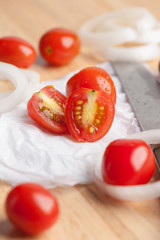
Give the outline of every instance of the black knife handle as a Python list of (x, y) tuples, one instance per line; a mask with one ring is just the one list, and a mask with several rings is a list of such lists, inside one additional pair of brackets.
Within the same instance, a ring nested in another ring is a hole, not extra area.
[(156, 147), (153, 151), (156, 159), (157, 166), (160, 173), (160, 146)]

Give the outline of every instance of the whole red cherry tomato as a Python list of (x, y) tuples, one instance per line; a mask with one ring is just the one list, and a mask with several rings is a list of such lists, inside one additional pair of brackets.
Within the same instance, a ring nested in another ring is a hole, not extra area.
[(102, 91), (95, 90), (84, 88), (79, 88), (70, 94), (66, 102), (66, 122), (71, 135), (79, 142), (93, 142), (98, 140), (104, 136), (109, 130), (112, 124), (114, 118), (115, 110), (114, 105), (109, 95)]
[(12, 222), (15, 227), (24, 232), (28, 234), (37, 234), (45, 230), (54, 224), (57, 219), (59, 212), (58, 204), (54, 196), (47, 190), (41, 186), (37, 184), (29, 183), (25, 183), (14, 187), (8, 195), (6, 201), (6, 212), (10, 221)]
[(66, 90), (67, 96), (72, 92), (77, 89), (82, 87), (83, 88), (87, 88), (104, 91), (110, 95), (114, 103), (116, 102), (116, 92), (114, 84), (112, 79), (108, 73), (103, 69), (98, 67), (88, 67), (83, 69), (77, 73), (69, 79), (66, 86)]
[(79, 53), (80, 49), (80, 40), (77, 34), (69, 30), (61, 28), (56, 28), (49, 31), (42, 36), (40, 40), (39, 46), (40, 52), (43, 58), (48, 62), (54, 65), (61, 65), (65, 64), (69, 62)]
[(103, 158), (102, 167), (102, 174), (104, 181), (110, 184), (117, 185), (134, 185), (145, 184), (150, 180), (154, 173), (156, 165), (155, 164), (155, 160), (154, 155), (151, 149), (143, 140), (133, 139), (120, 139), (116, 140), (109, 144), (105, 151)]
[(36, 58), (36, 54), (35, 50), (31, 45), (31, 44), (17, 37), (2, 37), (4, 38), (0, 38), (0, 61), (12, 64), (18, 67), (23, 68), (27, 68), (34, 63), (34, 62)]
[(53, 86), (50, 85), (43, 88), (38, 92), (33, 94), (33, 95), (29, 101), (27, 107), (28, 113), (30, 117), (43, 127), (50, 131), (54, 132), (55, 133), (64, 133), (68, 131), (65, 121), (65, 107), (66, 97), (53, 87)]

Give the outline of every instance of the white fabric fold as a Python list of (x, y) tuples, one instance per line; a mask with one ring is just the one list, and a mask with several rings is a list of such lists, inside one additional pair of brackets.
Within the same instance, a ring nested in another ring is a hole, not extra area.
[[(103, 63), (98, 66), (103, 68), (111, 74), (117, 91), (117, 99), (115, 117), (113, 124), (111, 128), (105, 137), (96, 142), (90, 143), (81, 143), (75, 142), (73, 138), (68, 134), (62, 135), (57, 135), (49, 132), (37, 124), (28, 116), (27, 109), (27, 103), (28, 99), (19, 105), (13, 110), (0, 116), (0, 179), (4, 180), (12, 185), (16, 185), (23, 182), (34, 182), (42, 185), (48, 188), (64, 185), (74, 185), (79, 183), (84, 184), (92, 182), (92, 177), (90, 172), (90, 168), (95, 155), (103, 152), (108, 144), (112, 141), (118, 138), (123, 138), (140, 130), (138, 126), (137, 121), (129, 103), (127, 101), (125, 93), (122, 92), (120, 81), (119, 81), (109, 63)], [(65, 87), (68, 80), (75, 72), (73, 72), (61, 78), (61, 79), (43, 82), (39, 85), (39, 89), (46, 85), (51, 84), (65, 95)]]

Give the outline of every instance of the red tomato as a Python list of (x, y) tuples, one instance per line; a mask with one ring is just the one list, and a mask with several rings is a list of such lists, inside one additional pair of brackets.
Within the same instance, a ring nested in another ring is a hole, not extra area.
[(82, 87), (83, 88), (87, 88), (104, 91), (110, 95), (114, 103), (116, 102), (116, 92), (114, 84), (111, 77), (110, 76), (104, 69), (97, 67), (88, 67), (83, 69), (69, 79), (66, 86), (66, 90), (67, 96), (72, 92), (77, 89)]
[(80, 41), (78, 36), (73, 32), (72, 31), (60, 28), (56, 28), (49, 31), (42, 36), (40, 40), (39, 46), (40, 52), (43, 58), (48, 62), (54, 65), (61, 65), (65, 64), (69, 62), (79, 53), (80, 49)]
[(4, 38), (0, 38), (0, 61), (12, 64), (18, 67), (23, 68), (27, 68), (31, 65), (32, 65), (36, 58), (36, 53), (33, 47), (27, 42), (19, 38), (15, 37), (2, 37)]
[(105, 151), (103, 158), (102, 169), (102, 174), (104, 181), (110, 184), (117, 185), (132, 185), (145, 184), (150, 180), (154, 173), (156, 165), (155, 164), (155, 160), (154, 155), (151, 149), (144, 141), (136, 139), (120, 139), (116, 140), (109, 144)]
[(27, 105), (28, 113), (33, 120), (34, 120), (43, 127), (50, 131), (54, 132), (55, 133), (64, 133), (68, 131), (65, 121), (65, 107), (66, 97), (53, 87), (53, 86), (49, 85), (40, 90), (40, 92), (34, 93)]
[(66, 122), (71, 135), (79, 142), (93, 142), (98, 140), (104, 136), (109, 130), (112, 124), (114, 117), (115, 110), (114, 105), (109, 95), (104, 92), (85, 88), (79, 88), (70, 94), (67, 100), (66, 105)]
[(36, 184), (30, 183), (25, 183), (14, 187), (8, 195), (6, 201), (6, 212), (10, 221), (12, 222), (15, 227), (24, 232), (28, 234), (37, 234), (45, 230), (54, 224), (57, 219), (59, 212), (58, 204), (54, 196), (47, 190), (41, 186)]

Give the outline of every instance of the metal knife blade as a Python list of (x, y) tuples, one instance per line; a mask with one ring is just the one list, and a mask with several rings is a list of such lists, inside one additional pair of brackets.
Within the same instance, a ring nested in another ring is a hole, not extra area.
[[(140, 127), (143, 130), (155, 129), (160, 128), (160, 84), (157, 80), (157, 77), (151, 74), (144, 65), (144, 64), (132, 62), (112, 62), (111, 64), (122, 84), (123, 89), (126, 94), (129, 101), (134, 111)], [(160, 169), (160, 145), (155, 146), (151, 145), (155, 155), (158, 168)]]

